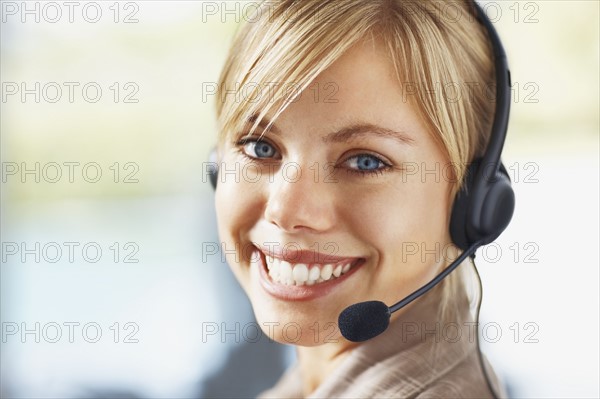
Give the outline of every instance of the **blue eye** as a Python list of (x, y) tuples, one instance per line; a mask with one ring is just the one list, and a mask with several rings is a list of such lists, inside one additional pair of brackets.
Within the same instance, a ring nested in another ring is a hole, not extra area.
[(248, 156), (255, 158), (272, 158), (276, 156), (276, 151), (272, 145), (265, 141), (251, 140), (247, 140), (242, 143), (244, 151)]
[(346, 161), (350, 168), (363, 173), (376, 172), (381, 169), (387, 167), (385, 163), (376, 157), (372, 155), (365, 154), (361, 154), (350, 158)]

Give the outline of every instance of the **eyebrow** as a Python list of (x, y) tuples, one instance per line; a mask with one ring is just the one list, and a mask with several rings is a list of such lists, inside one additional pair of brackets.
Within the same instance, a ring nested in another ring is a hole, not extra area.
[[(267, 133), (268, 132), (272, 132), (276, 134), (280, 134), (281, 132), (278, 127), (273, 124), (269, 124), (272, 123), (265, 117), (258, 123), (257, 128), (259, 128), (263, 130), (264, 131), (260, 134), (262, 135)], [(253, 124), (256, 122), (257, 116), (258, 115), (253, 115), (247, 119), (247, 124)], [(267, 129), (268, 125), (270, 127)]]
[[(391, 138), (398, 140), (403, 144), (413, 144), (415, 140), (402, 131), (397, 131), (373, 124), (369, 123), (356, 123), (351, 125), (344, 127), (337, 131), (328, 134), (321, 139), (325, 143), (338, 143), (348, 141), (354, 138), (359, 138), (375, 134), (374, 135)], [(269, 131), (275, 134), (281, 134), (281, 130), (274, 124), (271, 124), (269, 129), (264, 131), (263, 134)], [(266, 129), (270, 122), (264, 117), (259, 123), (257, 127), (262, 129)], [(256, 120), (256, 116), (253, 116), (248, 119), (248, 123), (254, 123)]]
[(391, 129), (368, 123), (361, 123), (348, 126), (341, 129), (336, 132), (331, 133), (323, 137), (323, 142), (327, 143), (332, 142), (342, 142), (347, 141), (353, 138), (358, 138), (368, 136), (372, 134), (380, 136), (392, 138), (397, 140), (404, 144), (411, 144), (415, 141), (403, 132), (399, 132)]

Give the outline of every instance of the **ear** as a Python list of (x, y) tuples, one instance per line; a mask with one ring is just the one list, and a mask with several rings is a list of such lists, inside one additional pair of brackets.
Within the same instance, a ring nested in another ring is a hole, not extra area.
[(218, 152), (218, 147), (214, 147), (209, 154), (208, 161), (207, 173), (209, 177), (210, 182), (213, 189), (216, 189), (218, 181), (218, 176), (219, 166), (218, 161), (219, 157)]

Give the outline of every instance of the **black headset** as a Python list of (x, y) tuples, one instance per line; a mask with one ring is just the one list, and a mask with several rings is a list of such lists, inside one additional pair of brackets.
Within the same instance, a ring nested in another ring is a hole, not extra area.
[(505, 52), (497, 32), (481, 7), (474, 2), (478, 19), (486, 29), (493, 48), (495, 64), (496, 90), (496, 105), (493, 123), (488, 145), (483, 157), (474, 161), (468, 168), (466, 180), (454, 201), (450, 224), (450, 232), (453, 242), (460, 248), (465, 250), (474, 244), (485, 245), (495, 240), (507, 227), (513, 215), (515, 204), (515, 198), (508, 173), (500, 159), (507, 132), (511, 97), (511, 80)]
[[(490, 137), (484, 156), (473, 161), (468, 168), (464, 182), (454, 201), (450, 222), (450, 234), (453, 241), (459, 248), (466, 250), (476, 244), (485, 245), (495, 240), (504, 230), (508, 225), (513, 215), (515, 204), (515, 197), (508, 174), (500, 159), (507, 131), (510, 108), (511, 90), (510, 72), (508, 68), (506, 54), (496, 31), (492, 24), (478, 4), (474, 2), (478, 19), (486, 29), (493, 48), (495, 63), (496, 91), (496, 102), (495, 113)], [(209, 161), (208, 172), (211, 185), (216, 189), (218, 178), (218, 167), (216, 149), (211, 152)]]

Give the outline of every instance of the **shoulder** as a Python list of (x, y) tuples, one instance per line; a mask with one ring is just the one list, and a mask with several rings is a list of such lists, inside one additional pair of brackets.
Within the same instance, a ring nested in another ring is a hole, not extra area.
[[(481, 367), (477, 351), (473, 351), (470, 355), (456, 365), (445, 373), (439, 376), (420, 392), (416, 397), (420, 399), (425, 398), (495, 398), (490, 390)], [(486, 370), (495, 393), (502, 398), (507, 396), (502, 384), (489, 363), (483, 356)]]

